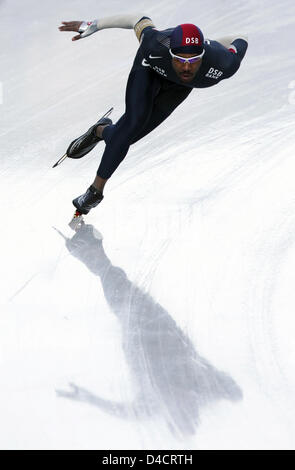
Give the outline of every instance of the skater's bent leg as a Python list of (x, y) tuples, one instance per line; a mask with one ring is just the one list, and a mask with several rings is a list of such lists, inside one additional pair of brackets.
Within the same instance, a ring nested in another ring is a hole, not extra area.
[(105, 127), (102, 132), (102, 138), (106, 141), (106, 146), (97, 174), (103, 180), (109, 179), (126, 155), (132, 142), (145, 126), (147, 121), (149, 121), (152, 112), (154, 99), (160, 88), (159, 80), (157, 75), (146, 69), (139, 69), (137, 68), (130, 73), (127, 85), (126, 94), (126, 109), (125, 113), (116, 124)]
[(188, 97), (192, 90), (193, 89), (176, 84), (172, 84), (164, 82), (164, 85), (155, 99), (152, 113), (149, 120), (146, 124), (142, 130), (136, 137), (133, 141), (132, 144), (138, 141), (148, 134), (157, 127)]
[[(159, 92), (154, 101), (154, 105), (149, 119), (139, 134), (134, 139), (132, 143), (136, 142), (148, 134), (163, 122), (186, 98), (193, 89), (174, 84), (166, 84)], [(112, 137), (113, 129), (117, 126), (98, 126), (102, 128), (101, 133), (102, 138), (107, 142)], [(102, 193), (107, 180), (97, 174), (93, 184)], [(124, 115), (117, 124), (120, 124), (120, 121), (124, 119)]]

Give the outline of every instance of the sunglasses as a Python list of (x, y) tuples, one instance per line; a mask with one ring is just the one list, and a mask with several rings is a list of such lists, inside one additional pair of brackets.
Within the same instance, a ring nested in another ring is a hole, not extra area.
[(203, 57), (205, 53), (205, 48), (203, 51), (200, 55), (194, 56), (190, 58), (186, 58), (173, 54), (171, 49), (169, 49), (170, 55), (177, 60), (182, 63), (186, 63), (186, 62), (191, 64), (200, 61), (202, 57)]

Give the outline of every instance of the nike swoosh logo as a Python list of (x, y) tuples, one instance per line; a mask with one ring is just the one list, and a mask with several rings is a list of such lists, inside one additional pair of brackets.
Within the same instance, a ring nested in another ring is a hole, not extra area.
[(147, 67), (151, 67), (150, 64), (145, 60), (147, 59), (143, 59), (142, 64), (143, 66)]
[(150, 60), (151, 59), (155, 59), (162, 58), (162, 56), (155, 56), (149, 55)]

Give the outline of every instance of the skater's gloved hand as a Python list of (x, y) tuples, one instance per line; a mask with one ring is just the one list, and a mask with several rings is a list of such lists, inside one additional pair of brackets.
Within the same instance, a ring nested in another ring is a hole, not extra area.
[(97, 27), (95, 22), (91, 22), (87, 23), (83, 21), (68, 21), (70, 22), (63, 21), (62, 24), (64, 26), (59, 26), (59, 30), (62, 31), (70, 31), (79, 32), (79, 34), (75, 36), (72, 37), (72, 41), (75, 41), (87, 36), (97, 31)]

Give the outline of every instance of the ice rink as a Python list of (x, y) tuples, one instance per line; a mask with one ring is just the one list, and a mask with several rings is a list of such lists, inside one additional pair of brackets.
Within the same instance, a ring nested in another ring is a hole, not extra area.
[[(139, 0), (99, 2), (95, 0), (1, 0), (0, 5), (0, 196), (2, 211), (1, 227), (0, 400), (0, 449), (295, 449), (295, 323), (294, 312), (295, 246), (295, 56), (294, 51), (295, 1), (211, 0), (205, 4), (198, 1)], [(70, 40), (74, 34), (58, 32), (61, 20), (84, 20), (139, 11), (151, 17), (159, 30), (187, 22), (196, 23), (210, 40), (233, 33), (249, 34), (249, 48), (240, 69), (235, 76), (209, 89), (194, 90), (185, 102), (157, 129), (134, 146), (106, 186), (104, 202), (85, 217), (85, 224), (75, 232), (68, 225), (73, 213), (72, 199), (84, 192), (94, 178), (105, 145), (101, 143), (83, 160), (68, 160), (53, 170), (52, 166), (71, 143), (113, 105), (114, 122), (123, 114), (126, 81), (138, 46), (133, 30), (107, 29), (75, 43)]]

